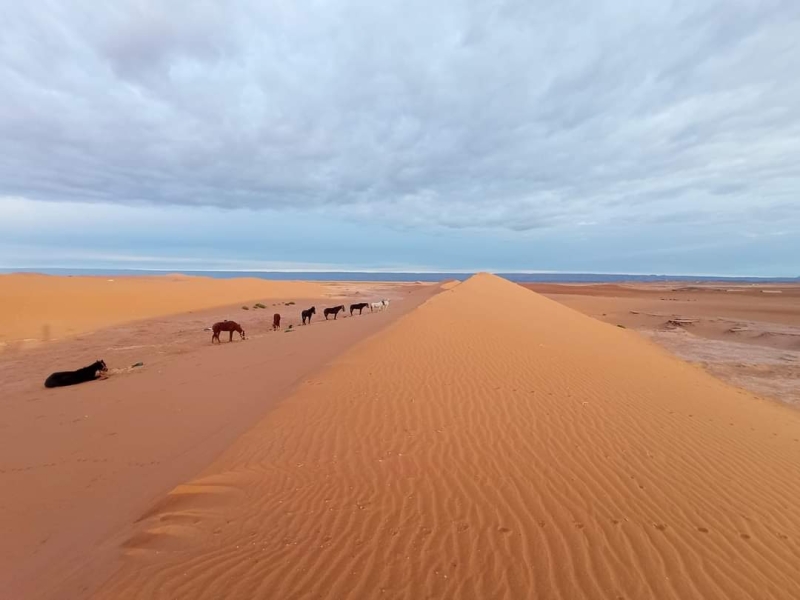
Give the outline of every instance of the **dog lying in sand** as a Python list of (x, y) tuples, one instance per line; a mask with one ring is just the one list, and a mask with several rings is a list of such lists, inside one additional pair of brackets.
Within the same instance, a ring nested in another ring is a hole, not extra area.
[(108, 370), (106, 363), (102, 360), (97, 360), (96, 362), (86, 367), (73, 371), (56, 372), (51, 374), (45, 381), (45, 387), (50, 388), (68, 386), (90, 381), (100, 378), (104, 378), (105, 374)]

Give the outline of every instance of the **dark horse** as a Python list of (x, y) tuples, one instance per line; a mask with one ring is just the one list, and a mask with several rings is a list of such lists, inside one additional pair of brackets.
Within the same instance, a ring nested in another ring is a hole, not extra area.
[(230, 332), (229, 338), (229, 342), (232, 342), (232, 337), (234, 332), (238, 332), (243, 341), (245, 338), (245, 333), (242, 327), (237, 322), (225, 320), (225, 321), (215, 323), (212, 327), (213, 334), (212, 337), (212, 345), (215, 340), (220, 344), (220, 332)]
[(107, 371), (107, 366), (103, 360), (99, 360), (88, 366), (74, 371), (56, 372), (51, 374), (46, 380), (44, 385), (48, 388), (67, 386), (73, 385), (94, 380)]
[(311, 308), (302, 311), (301, 315), (302, 319), (302, 323), (305, 325), (307, 320), (310, 325), (312, 315), (316, 314), (315, 307), (312, 306)]
[(273, 324), (272, 326), (273, 330), (280, 330), (281, 315), (277, 313), (275, 313), (273, 317)]
[(326, 320), (328, 320), (328, 316), (332, 314), (334, 316), (334, 320), (336, 320), (337, 316), (340, 311), (344, 311), (345, 309), (344, 305), (334, 307), (330, 308), (324, 308), (324, 315)]
[(353, 314), (354, 310), (358, 310), (360, 315), (361, 314), (362, 314), (363, 309), (369, 307), (369, 303), (364, 302), (360, 303), (352, 304), (350, 306), (350, 315), (353, 316)]

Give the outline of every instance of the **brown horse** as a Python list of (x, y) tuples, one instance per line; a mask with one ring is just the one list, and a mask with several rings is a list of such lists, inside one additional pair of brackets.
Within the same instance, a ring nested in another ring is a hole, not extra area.
[(272, 328), (275, 332), (276, 331), (280, 329), (281, 315), (277, 313), (275, 313), (273, 317), (273, 323)]
[(246, 339), (244, 330), (239, 324), (233, 321), (224, 320), (224, 321), (215, 323), (212, 327), (213, 334), (212, 337), (212, 345), (215, 340), (220, 344), (220, 332), (230, 332), (229, 342), (232, 342), (232, 337), (234, 332), (238, 332), (242, 340)]

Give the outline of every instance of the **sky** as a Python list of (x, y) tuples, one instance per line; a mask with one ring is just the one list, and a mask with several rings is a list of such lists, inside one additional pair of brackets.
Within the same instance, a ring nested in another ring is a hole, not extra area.
[(479, 270), (799, 276), (800, 267), (800, 3), (796, 0), (476, 0), (431, 2), (418, 0), (84, 1), (0, 2), (0, 267), (66, 267), (196, 269)]

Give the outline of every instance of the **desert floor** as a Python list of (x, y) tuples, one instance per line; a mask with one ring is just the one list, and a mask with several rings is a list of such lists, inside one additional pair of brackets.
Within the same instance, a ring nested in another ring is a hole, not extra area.
[(612, 284), (572, 285), (531, 284), (526, 287), (605, 322), (631, 328), (652, 339), (683, 359), (702, 366), (720, 379), (749, 390), (800, 407), (800, 285), (736, 285), (719, 283), (695, 285), (659, 283), (637, 284), (623, 285)]

